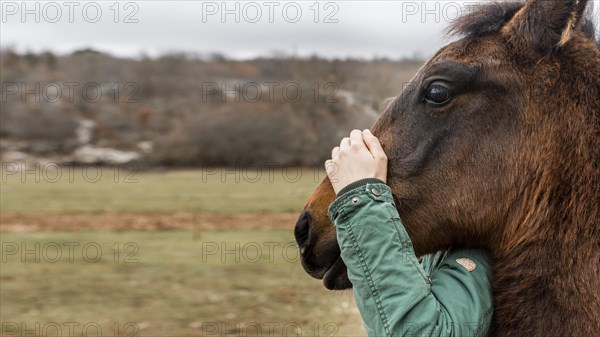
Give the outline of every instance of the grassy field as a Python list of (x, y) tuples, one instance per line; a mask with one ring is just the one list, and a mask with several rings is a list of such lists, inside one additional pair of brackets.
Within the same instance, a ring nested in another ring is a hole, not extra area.
[[(275, 336), (286, 335), (281, 329), (291, 329), (287, 335), (300, 328), (303, 336), (315, 336), (315, 329), (320, 328), (320, 337), (335, 331), (337, 336), (360, 335), (360, 324), (350, 292), (337, 293), (327, 292), (319, 281), (309, 278), (300, 267), (290, 233), (286, 231), (208, 231), (195, 236), (185, 232), (123, 232), (2, 234), (3, 252), (1, 294), (3, 328), (5, 333), (11, 322), (25, 322), (30, 329), (36, 323), (48, 327), (53, 323), (78, 322), (80, 330), (85, 324), (98, 324), (104, 332), (102, 336), (113, 336), (115, 323), (121, 327), (123, 337), (136, 328), (136, 336), (256, 336), (253, 326), (261, 326), (263, 337), (269, 327)], [(22, 248), (34, 250), (38, 244), (37, 254), (27, 253)], [(133, 322), (128, 331), (124, 329), (129, 322)]]
[(84, 217), (90, 221), (99, 221), (95, 231), (54, 231), (34, 232), (7, 230), (0, 231), (1, 250), (0, 287), (0, 318), (3, 336), (24, 336), (26, 332), (39, 336), (55, 336), (58, 326), (61, 336), (80, 335), (125, 336), (237, 336), (365, 336), (351, 292), (330, 292), (324, 289), (320, 281), (310, 278), (301, 268), (293, 240), (292, 223), (284, 230), (262, 229), (244, 229), (158, 230), (131, 231), (125, 226), (117, 230), (100, 222), (107, 220), (118, 222), (134, 214), (167, 218), (186, 212), (200, 216), (214, 216), (213, 221), (229, 216), (277, 217), (283, 212), (297, 212), (322, 176), (304, 168), (299, 180), (293, 183), (295, 171), (290, 170), (287, 177), (280, 171), (274, 171), (272, 180), (266, 176), (255, 182), (246, 181), (240, 173), (239, 183), (231, 173), (222, 180), (219, 174), (208, 176), (201, 171), (182, 171), (134, 174), (138, 182), (115, 182), (109, 170), (98, 182), (61, 180), (54, 182), (34, 179), (30, 176), (4, 175), (0, 188), (0, 208), (3, 213), (35, 214), (39, 218)]
[(60, 170), (45, 169), (42, 167), (25, 172), (11, 172), (5, 169), (1, 172), (0, 193), (0, 210), (4, 212), (68, 212), (87, 213), (110, 212), (150, 212), (154, 213), (183, 212), (237, 213), (254, 212), (279, 212), (300, 211), (308, 196), (325, 175), (324, 170), (317, 170), (309, 168), (233, 170), (224, 168), (162, 172), (137, 172), (125, 169), (117, 170), (110, 168), (97, 169), (91, 168), (86, 170), (64, 168)]

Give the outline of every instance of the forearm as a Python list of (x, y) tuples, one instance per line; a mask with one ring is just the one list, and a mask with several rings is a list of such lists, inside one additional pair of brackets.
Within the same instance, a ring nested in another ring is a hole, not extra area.
[[(459, 269), (453, 270), (449, 267), (439, 273), (440, 282), (436, 281), (437, 273), (432, 282), (414, 254), (412, 243), (401, 222), (388, 186), (382, 184), (366, 184), (345, 192), (330, 207), (329, 215), (336, 225), (338, 239), (341, 249), (341, 255), (348, 268), (348, 276), (353, 285), (356, 301), (370, 336), (474, 336), (486, 331), (487, 327), (480, 328), (480, 323), (487, 311), (478, 299), (477, 287), (454, 280), (457, 276), (464, 277)], [(454, 299), (442, 298), (448, 290), (454, 292), (458, 299), (473, 299), (468, 305), (469, 311), (451, 307), (451, 312), (445, 309), (444, 302), (452, 306)], [(440, 286), (443, 292), (435, 293)]]

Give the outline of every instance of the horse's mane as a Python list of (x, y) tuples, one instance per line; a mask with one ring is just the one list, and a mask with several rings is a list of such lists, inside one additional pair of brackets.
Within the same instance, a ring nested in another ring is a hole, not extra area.
[[(523, 1), (497, 1), (476, 6), (473, 11), (461, 16), (452, 23), (448, 30), (448, 35), (470, 39), (474, 39), (499, 32), (506, 23), (510, 21), (513, 17), (525, 4)], [(593, 15), (593, 1), (589, 1), (587, 12), (579, 28), (586, 36), (595, 41), (600, 48), (600, 39), (596, 41), (596, 30)]]

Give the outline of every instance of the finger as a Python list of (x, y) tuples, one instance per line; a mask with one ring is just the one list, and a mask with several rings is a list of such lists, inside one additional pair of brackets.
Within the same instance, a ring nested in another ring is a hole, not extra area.
[(332, 159), (327, 159), (329, 160), (326, 160), (324, 165), (327, 174), (330, 178), (333, 177), (333, 176), (337, 170), (337, 166), (336, 162)]
[(376, 137), (367, 129), (366, 128), (363, 132), (363, 136), (364, 142), (373, 156), (374, 157), (384, 159), (382, 158), (387, 158), (383, 149), (377, 137)]
[(326, 170), (327, 173), (329, 173), (330, 168), (334, 165), (334, 161), (331, 159), (329, 159), (325, 161), (324, 166)]
[(333, 148), (331, 155), (331, 157), (333, 160), (337, 160), (339, 157), (340, 148), (338, 147), (334, 147), (336, 148)]
[(350, 138), (348, 137), (344, 137), (346, 138), (343, 138), (340, 144), (340, 150), (342, 151), (346, 150), (350, 148), (350, 143), (351, 145)]
[(338, 182), (336, 178), (335, 179), (335, 175), (337, 171), (337, 165), (334, 160), (330, 159), (324, 162), (326, 163), (324, 164), (326, 173), (329, 178), (330, 182), (334, 184)]
[(351, 146), (356, 148), (365, 147), (365, 144), (363, 139), (363, 135), (361, 131), (359, 130), (353, 130), (350, 135), (350, 142)]

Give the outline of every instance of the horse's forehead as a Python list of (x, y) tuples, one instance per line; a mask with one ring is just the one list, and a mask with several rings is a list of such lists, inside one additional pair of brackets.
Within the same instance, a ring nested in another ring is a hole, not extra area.
[(430, 64), (447, 61), (453, 61), (462, 63), (469, 66), (480, 66), (487, 65), (496, 66), (501, 64), (508, 59), (508, 54), (506, 46), (498, 38), (492, 37), (483, 37), (476, 40), (468, 40), (464, 39), (453, 42), (441, 48), (438, 52), (427, 64)]

